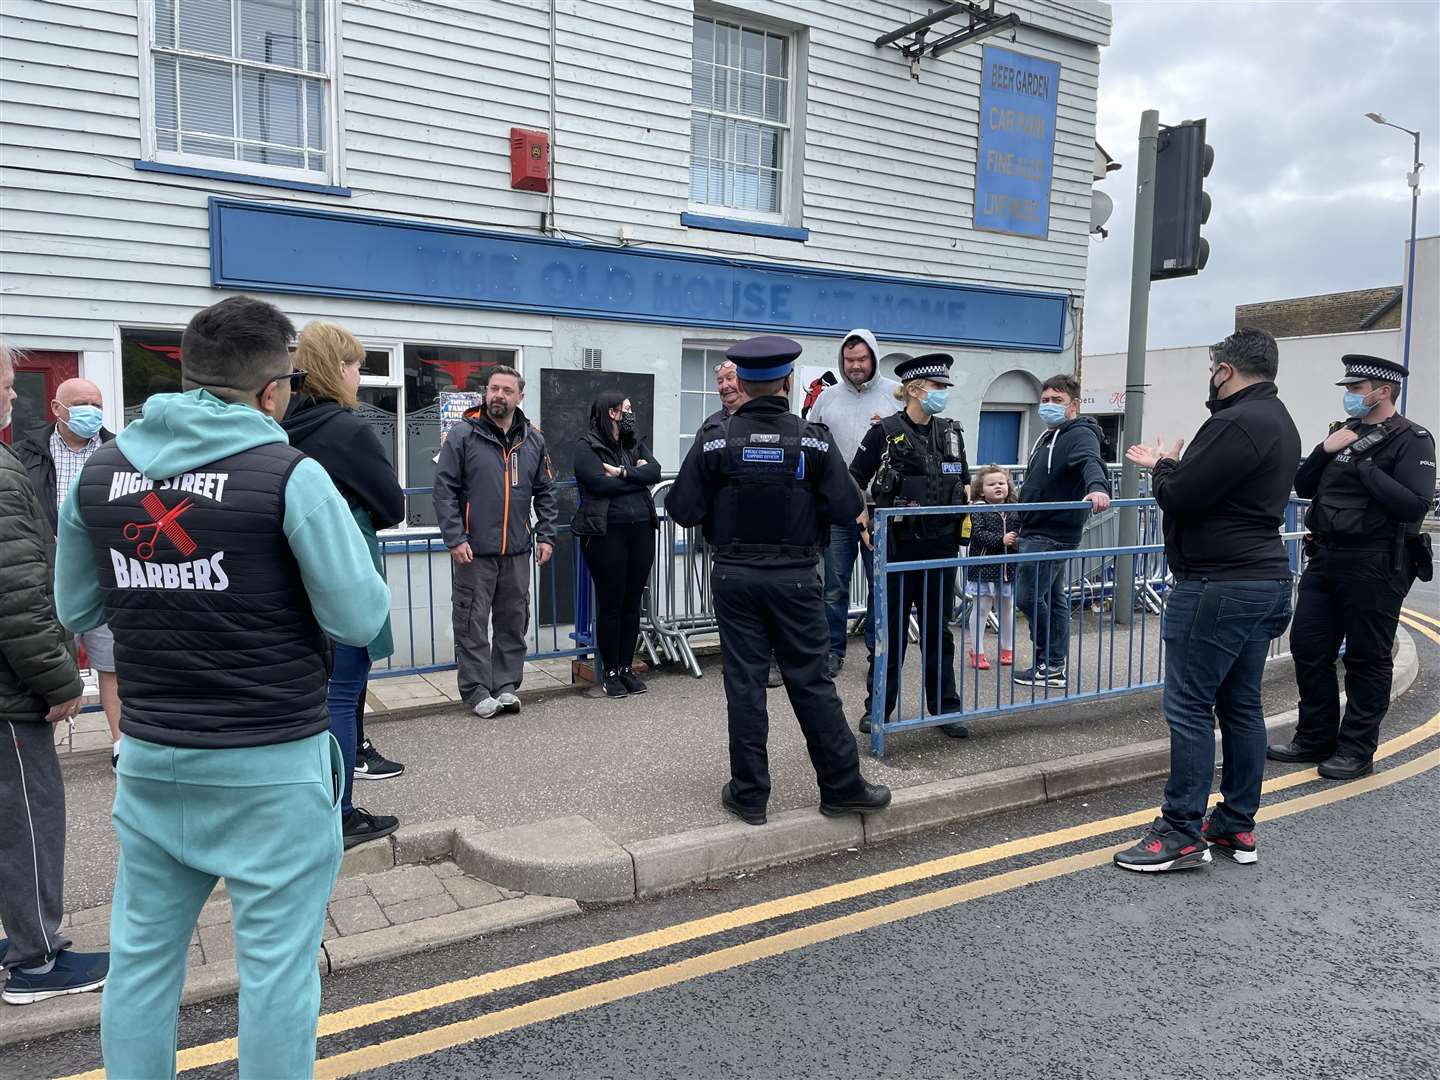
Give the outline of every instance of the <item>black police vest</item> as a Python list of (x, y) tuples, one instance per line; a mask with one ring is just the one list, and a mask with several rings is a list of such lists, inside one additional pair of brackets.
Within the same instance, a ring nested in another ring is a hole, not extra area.
[[(1306, 526), (1319, 542), (1338, 546), (1382, 550), (1391, 549), (1406, 530), (1406, 525), (1394, 519), (1371, 497), (1360, 476), (1357, 463), (1368, 457), (1374, 460), (1377, 468), (1384, 468), (1385, 458), (1407, 434), (1410, 422), (1397, 414), (1331, 459), (1324, 469), (1313, 500), (1306, 516)], [(1381, 436), (1367, 448), (1365, 440)]]
[(285, 444), (264, 444), (162, 481), (147, 480), (111, 442), (94, 453), (81, 473), (76, 498), (94, 550), (107, 621), (113, 633), (124, 733), (158, 744), (194, 748), (234, 748), (282, 743), (313, 735), (329, 727), (326, 697), (330, 648), (311, 611), (298, 566), (283, 531), (285, 483), (303, 454)]
[[(947, 418), (934, 417), (921, 438), (906, 421), (903, 414), (898, 412), (879, 421), (885, 440), (884, 460), (871, 486), (875, 504), (882, 507), (959, 505), (968, 501), (963, 479), (963, 444), (959, 426)], [(902, 519), (893, 526), (899, 536), (930, 540), (957, 536), (957, 520), (949, 515), (924, 515)]]
[(807, 564), (817, 559), (824, 528), (828, 540), (828, 523), (820, 523), (814, 489), (822, 474), (821, 467), (829, 443), (825, 432), (789, 413), (771, 418), (742, 413), (726, 418), (706, 447), (717, 452), (718, 463), (714, 474), (715, 494), (707, 536), (718, 559), (736, 561), (784, 561)]

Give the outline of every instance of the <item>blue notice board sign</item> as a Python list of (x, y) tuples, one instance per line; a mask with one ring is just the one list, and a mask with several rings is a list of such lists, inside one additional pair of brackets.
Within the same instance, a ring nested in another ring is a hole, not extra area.
[(977, 228), (1043, 239), (1048, 235), (1060, 64), (987, 45), (982, 52), (980, 130), (976, 175), (974, 222)]

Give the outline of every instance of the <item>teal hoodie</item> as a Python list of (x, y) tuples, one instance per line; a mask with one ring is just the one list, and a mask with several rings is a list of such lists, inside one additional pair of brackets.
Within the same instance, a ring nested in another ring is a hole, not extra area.
[[(388, 616), (390, 595), (346, 502), (320, 464), (306, 457), (294, 467), (286, 484), (283, 529), (299, 567), (316, 621), (332, 639), (362, 648), (374, 639)], [(117, 437), (117, 445), (134, 467), (153, 480), (167, 479), (256, 446), (289, 441), (283, 429), (269, 416), (248, 406), (226, 403), (203, 389), (180, 394), (159, 394), (147, 400), (141, 420), (126, 426)], [(73, 487), (60, 511), (56, 563), (55, 600), (60, 620), (76, 634), (92, 629), (106, 620), (93, 545), (73, 499)]]

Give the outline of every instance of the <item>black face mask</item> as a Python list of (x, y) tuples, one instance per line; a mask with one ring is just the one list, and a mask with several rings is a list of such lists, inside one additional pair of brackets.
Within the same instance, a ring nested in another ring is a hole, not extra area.
[(637, 424), (634, 412), (624, 412), (618, 422), (619, 435), (624, 442), (633, 442), (636, 436)]
[(1219, 399), (1220, 389), (1223, 387), (1224, 383), (1229, 381), (1229, 376), (1218, 386), (1214, 383), (1214, 379), (1216, 372), (1210, 372), (1208, 376), (1208, 395), (1206, 400), (1207, 406), (1212, 408)]

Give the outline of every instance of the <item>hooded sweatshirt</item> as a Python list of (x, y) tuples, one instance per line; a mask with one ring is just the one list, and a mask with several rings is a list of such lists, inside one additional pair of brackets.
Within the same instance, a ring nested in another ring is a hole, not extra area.
[[(840, 348), (837, 369), (840, 377), (838, 383), (821, 393), (808, 414), (810, 422), (825, 424), (829, 428), (835, 444), (848, 466), (854, 459), (863, 438), (876, 419), (892, 414), (900, 408), (893, 393), (899, 384), (896, 380), (878, 375), (878, 346), (874, 335), (867, 329), (857, 328), (847, 334)], [(844, 345), (858, 338), (867, 345), (871, 354), (870, 379), (857, 387), (845, 377), (843, 359)]]
[[(348, 505), (322, 467), (307, 457), (294, 466), (285, 485), (283, 531), (296, 560), (315, 620), (330, 638), (364, 648), (376, 635), (388, 616), (389, 589), (376, 569)], [(203, 390), (152, 396), (145, 406), (142, 419), (123, 428), (116, 445), (134, 467), (153, 481), (168, 479), (257, 446), (288, 442), (284, 430), (270, 416), (247, 406), (228, 403)], [(77, 634), (92, 629), (106, 620), (93, 546), (75, 498), (69, 496), (61, 509), (56, 560), (56, 608), (63, 624)]]
[[(1110, 493), (1110, 485), (1101, 450), (1101, 430), (1097, 422), (1088, 416), (1080, 416), (1045, 432), (1033, 447), (1020, 494), (1020, 503), (1075, 502), (1094, 492)], [(1049, 538), (1066, 547), (1074, 547), (1080, 540), (1089, 511), (1083, 509), (1071, 511), (1032, 511), (1022, 514), (1021, 536)]]

